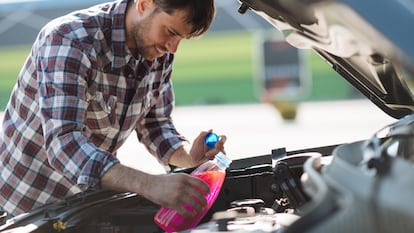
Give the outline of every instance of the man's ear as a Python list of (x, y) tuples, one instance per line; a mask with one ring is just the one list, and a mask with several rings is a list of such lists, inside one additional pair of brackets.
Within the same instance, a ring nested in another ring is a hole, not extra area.
[(144, 15), (146, 12), (150, 12), (153, 7), (153, 0), (137, 0), (136, 3), (136, 9), (140, 15)]

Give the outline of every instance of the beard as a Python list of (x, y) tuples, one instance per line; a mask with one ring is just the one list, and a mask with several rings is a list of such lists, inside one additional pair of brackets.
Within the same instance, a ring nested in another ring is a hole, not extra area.
[(155, 45), (149, 43), (147, 38), (148, 33), (146, 32), (149, 32), (151, 27), (154, 14), (153, 12), (151, 15), (139, 22), (134, 22), (133, 27), (132, 25), (132, 30), (126, 34), (130, 36), (127, 38), (129, 41), (133, 41), (133, 43), (135, 47), (133, 51), (134, 56), (138, 57), (139, 55), (143, 57), (148, 60), (153, 60), (158, 57), (156, 56), (158, 55), (155, 51)]

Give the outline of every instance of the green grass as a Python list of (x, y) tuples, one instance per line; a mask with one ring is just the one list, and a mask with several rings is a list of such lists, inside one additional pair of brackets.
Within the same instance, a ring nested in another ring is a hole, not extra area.
[[(255, 62), (252, 55), (255, 47), (252, 35), (246, 32), (233, 33), (208, 33), (201, 38), (182, 41), (174, 65), (173, 80), (176, 96), (177, 105), (217, 104), (252, 103), (261, 102), (258, 96), (257, 81), (254, 76)], [(352, 89), (345, 80), (331, 70), (327, 63), (313, 53), (309, 51), (308, 59), (312, 81), (312, 88), (308, 97), (302, 100), (319, 100), (348, 98), (352, 93)], [(1, 79), (0, 92), (0, 110), (4, 109), (21, 67), (30, 50), (30, 46), (18, 46), (14, 47), (0, 47), (0, 75)]]
[(183, 41), (176, 56), (173, 75), (173, 79), (177, 100), (177, 105), (208, 104), (211, 103), (237, 103), (257, 101), (254, 95), (252, 87), (252, 62), (251, 51), (252, 39), (250, 35), (246, 33), (234, 33), (230, 34), (218, 34), (210, 35), (208, 34), (201, 38)]
[(4, 109), (8, 101), (10, 93), (17, 79), (18, 74), (25, 60), (30, 49), (30, 46), (13, 46), (9, 47), (0, 47), (0, 76), (1, 80), (0, 91), (0, 112)]

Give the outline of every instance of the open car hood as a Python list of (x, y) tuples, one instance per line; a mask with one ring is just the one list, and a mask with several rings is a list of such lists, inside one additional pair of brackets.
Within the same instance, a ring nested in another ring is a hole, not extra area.
[(331, 64), (332, 68), (386, 113), (395, 118), (400, 118), (413, 112), (414, 108), (414, 42), (414, 27), (410, 26), (414, 19), (414, 3), (409, 0), (397, 0), (393, 1), (379, 0), (293, 0), (239, 0), (241, 4), (238, 12), (243, 13), (251, 9), (264, 18), (282, 33), (288, 43), (297, 48), (313, 50)]

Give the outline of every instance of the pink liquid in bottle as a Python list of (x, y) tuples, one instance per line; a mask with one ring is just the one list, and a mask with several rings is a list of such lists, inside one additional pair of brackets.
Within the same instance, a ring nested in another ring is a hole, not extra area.
[(195, 216), (191, 218), (187, 218), (178, 213), (176, 210), (170, 208), (162, 207), (157, 213), (154, 218), (155, 223), (161, 227), (164, 231), (169, 232), (175, 232), (193, 228), (199, 223), (206, 214), (216, 199), (219, 193), (225, 178), (225, 171), (218, 170), (212, 171), (208, 170), (200, 173), (190, 174), (203, 180), (209, 185), (210, 189), (210, 193), (206, 194), (206, 199), (208, 203), (204, 211)]

